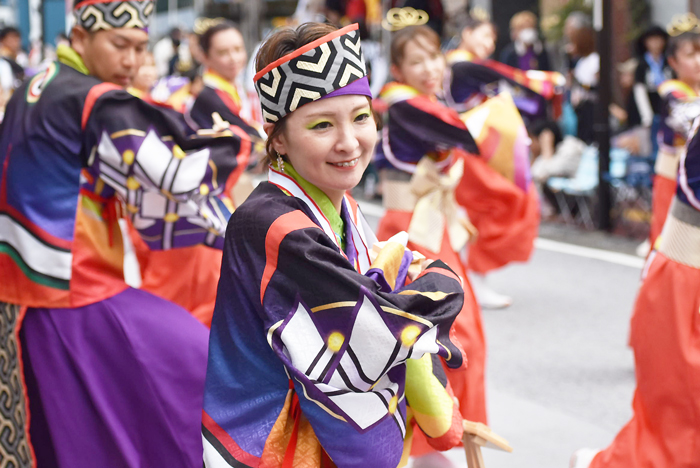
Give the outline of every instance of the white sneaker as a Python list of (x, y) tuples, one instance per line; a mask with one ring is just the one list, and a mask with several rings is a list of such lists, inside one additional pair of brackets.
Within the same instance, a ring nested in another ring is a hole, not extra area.
[(442, 454), (438, 452), (433, 452), (426, 455), (413, 459), (413, 464), (409, 466), (413, 468), (457, 468), (447, 457)]
[(645, 258), (647, 257), (651, 249), (651, 247), (649, 239), (647, 239), (639, 245), (636, 249), (636, 255), (640, 257)]
[(572, 456), (569, 464), (569, 468), (588, 468), (595, 457), (600, 451), (588, 448), (584, 448), (576, 451)]
[(505, 308), (511, 305), (513, 301), (511, 297), (499, 293), (490, 288), (487, 283), (485, 275), (483, 275), (472, 273), (470, 277), (476, 298), (481, 307), (485, 309), (500, 309)]

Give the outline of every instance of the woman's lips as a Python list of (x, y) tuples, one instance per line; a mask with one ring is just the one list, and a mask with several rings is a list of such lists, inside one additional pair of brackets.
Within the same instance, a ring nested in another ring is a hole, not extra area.
[(360, 157), (347, 161), (335, 163), (328, 163), (329, 165), (340, 168), (345, 168), (352, 167), (356, 166), (359, 161)]

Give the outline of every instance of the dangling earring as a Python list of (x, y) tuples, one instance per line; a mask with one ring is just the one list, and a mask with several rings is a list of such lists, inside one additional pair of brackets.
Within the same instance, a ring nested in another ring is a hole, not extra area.
[(280, 154), (279, 152), (275, 151), (277, 155), (277, 159), (278, 169), (283, 173), (285, 172), (284, 167), (284, 160)]

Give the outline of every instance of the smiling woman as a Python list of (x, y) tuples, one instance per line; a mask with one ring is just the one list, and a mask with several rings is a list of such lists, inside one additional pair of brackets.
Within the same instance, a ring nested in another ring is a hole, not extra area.
[(205, 467), (258, 466), (302, 468), (341, 467), (393, 468), (404, 465), (404, 443), (410, 448), (412, 415), (437, 448), (446, 450), (458, 444), (462, 434), (461, 418), (446, 382), (440, 356), (450, 368), (462, 366), (462, 352), (450, 341), (449, 330), (462, 305), (463, 293), (459, 278), (442, 262), (434, 262), (421, 272), (422, 257), (406, 250), (403, 242), (389, 241), (381, 250), (354, 200), (346, 193), (358, 183), (370, 159), (376, 140), (376, 127), (370, 107), (370, 92), (356, 24), (339, 30), (324, 24), (308, 23), (296, 28), (277, 31), (263, 44), (258, 55), (256, 82), (268, 135), (269, 182), (261, 184), (235, 212), (228, 227), (216, 306), (212, 323), (203, 416), (204, 457)]

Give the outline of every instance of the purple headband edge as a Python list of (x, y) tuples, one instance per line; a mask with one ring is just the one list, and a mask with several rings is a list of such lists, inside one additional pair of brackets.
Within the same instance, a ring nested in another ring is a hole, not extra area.
[(337, 89), (320, 98), (319, 100), (345, 95), (363, 95), (373, 99), (368, 78), (366, 75), (354, 81), (343, 87)]

